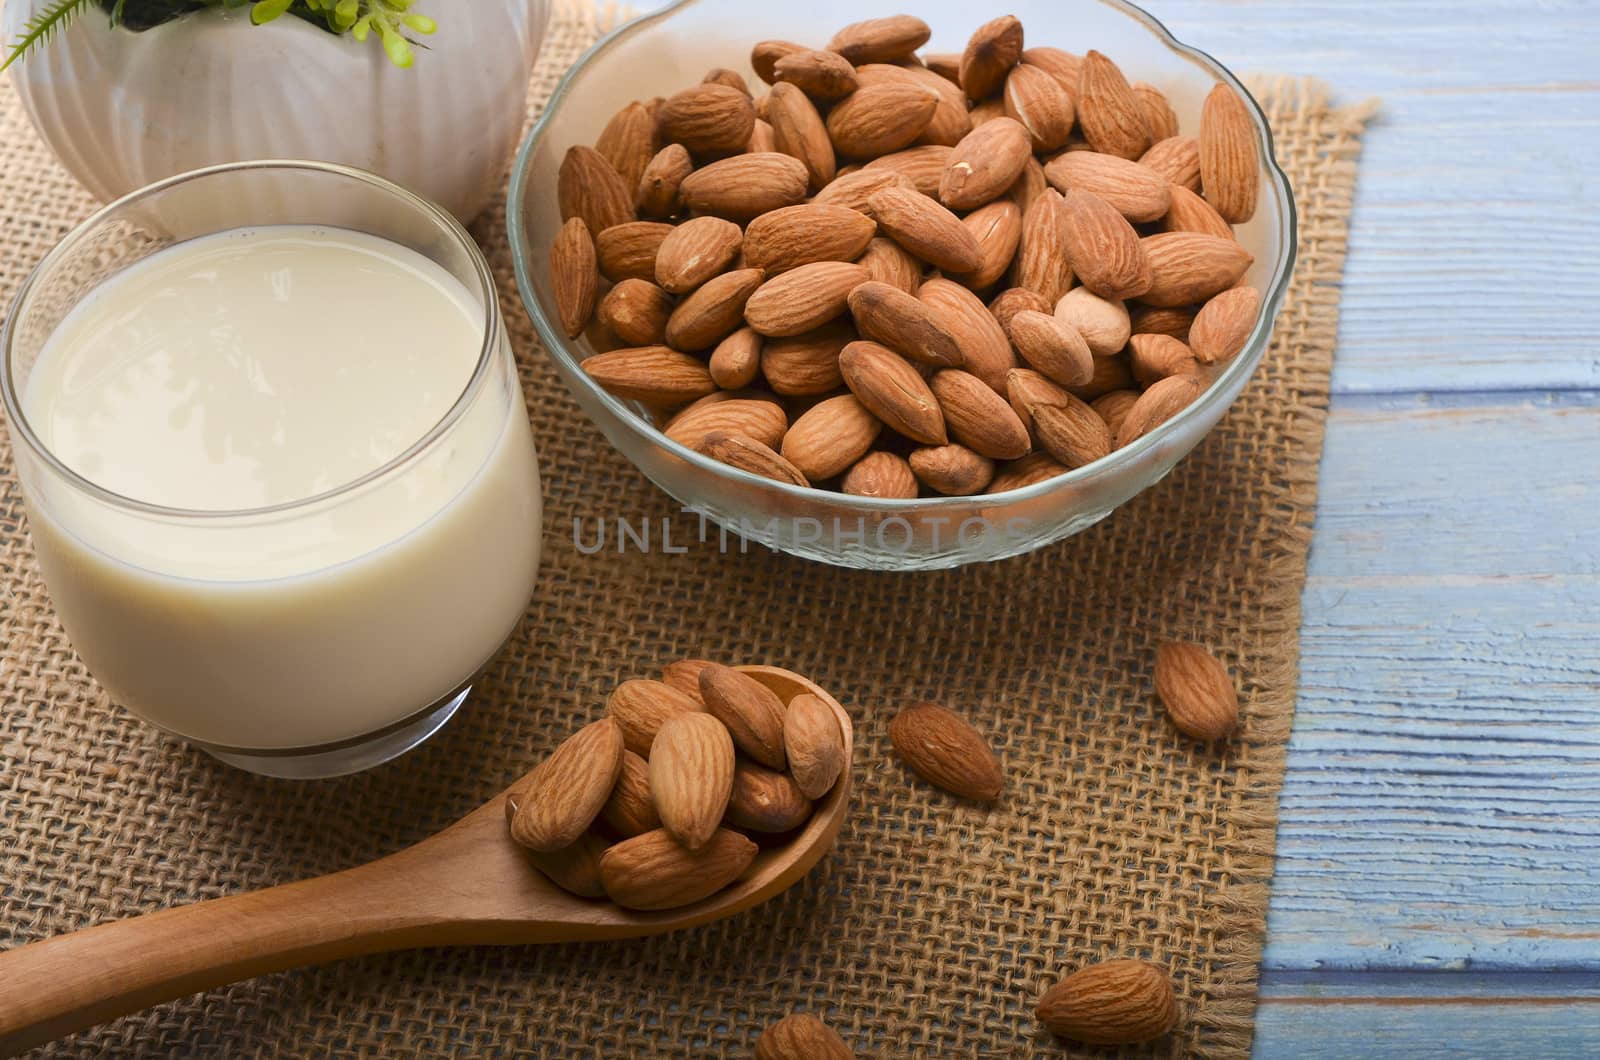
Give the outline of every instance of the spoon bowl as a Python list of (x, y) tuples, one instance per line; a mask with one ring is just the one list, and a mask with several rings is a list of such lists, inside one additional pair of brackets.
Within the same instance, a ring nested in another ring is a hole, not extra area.
[(740, 880), (711, 897), (678, 909), (644, 913), (567, 893), (542, 875), (507, 833), (504, 802), (515, 784), (438, 834), (385, 858), (326, 876), (111, 922), (0, 953), (0, 1056), (7, 1056), (106, 1020), (188, 994), (275, 971), (365, 954), (423, 946), (522, 944), (625, 939), (691, 927), (737, 914), (782, 892), (800, 880), (832, 848), (847, 811), (854, 738), (849, 715), (829, 693), (802, 676), (774, 666), (737, 667), (776, 692), (785, 703), (803, 692), (817, 696), (833, 710), (843, 733), (847, 767), (800, 831), (784, 845), (763, 849)]

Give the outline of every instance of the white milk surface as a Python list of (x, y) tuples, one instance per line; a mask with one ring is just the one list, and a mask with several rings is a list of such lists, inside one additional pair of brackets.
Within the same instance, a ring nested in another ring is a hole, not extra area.
[(77, 651), (114, 698), (169, 731), (216, 746), (249, 749), (312, 747), (369, 733), (412, 715), (462, 682), (494, 652), (526, 608), (536, 574), (540, 529), (537, 467), (521, 395), (502, 364), (443, 438), (399, 467), (338, 497), (263, 517), (220, 514), (301, 501), (348, 485), (403, 454), (447, 414), (472, 376), (483, 342), (483, 310), (451, 274), (409, 248), (353, 231), (283, 226), (220, 233), (167, 248), (106, 281), (69, 314), (43, 349), (21, 395), (26, 416), (47, 447), (85, 480), (138, 502), (213, 514), (170, 518), (135, 512), (62, 486), (29, 498), (33, 537), (56, 608)]

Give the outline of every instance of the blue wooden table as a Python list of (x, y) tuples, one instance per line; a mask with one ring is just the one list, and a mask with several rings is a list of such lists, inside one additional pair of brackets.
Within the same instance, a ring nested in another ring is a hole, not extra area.
[(1283, 800), (1255, 1053), (1263, 1059), (1369, 1055), (1523, 1057), (1600, 1056), (1600, 294), (1600, 4), (1589, 0), (1147, 0), (1155, 15), (1237, 71), (1317, 74), (1346, 102), (1381, 96), (1384, 109), (1364, 142), (1303, 627), (1300, 694)]

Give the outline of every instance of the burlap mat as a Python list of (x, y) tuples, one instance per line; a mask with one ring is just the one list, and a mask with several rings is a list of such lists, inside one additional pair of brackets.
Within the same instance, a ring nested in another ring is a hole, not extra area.
[[(1258, 87), (1275, 129), (1277, 153), (1300, 196), (1300, 263), (1273, 345), (1257, 378), (1216, 432), (1167, 479), (1089, 532), (1023, 559), (938, 574), (901, 576), (834, 570), (758, 550), (728, 557), (695, 543), (685, 555), (579, 554), (572, 541), (574, 517), (660, 521), (677, 507), (614, 452), (581, 416), (539, 351), (515, 293), (501, 218), (485, 218), (475, 232), (493, 257), (523, 370), (545, 472), (546, 561), (529, 617), (466, 711), (430, 745), (366, 776), (313, 784), (255, 779), (160, 738), (110, 704), (85, 672), (56, 624), (32, 556), (7, 449), (0, 504), (0, 941), (6, 947), (107, 920), (336, 870), (392, 851), (433, 832), (495, 792), (601, 705), (613, 683), (684, 655), (773, 662), (815, 676), (850, 708), (858, 724), (855, 812), (830, 860), (785, 896), (728, 923), (629, 944), (417, 951), (271, 976), (132, 1016), (44, 1051), (50, 1056), (747, 1056), (762, 1026), (795, 1007), (819, 1011), (867, 1057), (1061, 1055), (1031, 1016), (1036, 997), (1066, 969), (1100, 957), (1146, 954), (1173, 966), (1185, 1012), (1181, 1030), (1151, 1054), (1245, 1055), (1250, 1042), (1279, 790), (1296, 685), (1298, 612), (1311, 526), (1361, 114), (1330, 110), (1317, 86), (1283, 79)], [(36, 141), (7, 82), (0, 92), (0, 293), (8, 301), (27, 270), (93, 205)], [(1007, 798), (993, 811), (962, 804), (912, 780), (890, 753), (884, 729), (894, 707), (915, 696), (958, 705), (992, 733), (1012, 778)], [(1220, 754), (1175, 739), (1150, 691), (1153, 646), (1164, 636), (1196, 636), (1223, 649), (1242, 680), (1244, 736)], [(539, 100), (597, 31), (592, 16), (567, 11), (553, 24), (534, 89)]]

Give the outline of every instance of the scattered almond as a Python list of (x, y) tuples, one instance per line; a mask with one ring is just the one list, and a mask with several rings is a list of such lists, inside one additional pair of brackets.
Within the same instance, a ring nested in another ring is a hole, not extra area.
[(1113, 438), (1117, 436), (1128, 413), (1137, 402), (1140, 396), (1140, 390), (1112, 390), (1093, 400), (1090, 405), (1106, 424)]
[(977, 292), (991, 287), (1003, 277), (1015, 258), (1023, 230), (1023, 213), (1016, 201), (1002, 197), (968, 213), (961, 221), (973, 234), (980, 250), (980, 264), (977, 269), (960, 277), (961, 282)]
[(1048, 188), (1035, 197), (1023, 220), (1018, 249), (1013, 271), (1014, 282), (1052, 303), (1062, 297), (1070, 288), (1074, 277), (1066, 238), (1069, 221), (1065, 199), (1054, 189)]
[(922, 20), (909, 15), (895, 15), (854, 23), (841, 29), (828, 43), (829, 50), (837, 52), (854, 65), (870, 63), (889, 63), (908, 58), (931, 37), (931, 29)]
[(845, 766), (843, 737), (832, 708), (814, 695), (802, 694), (789, 701), (784, 718), (784, 743), (789, 770), (802, 794), (809, 799), (820, 799), (834, 786)]
[(1180, 340), (1161, 334), (1135, 334), (1129, 339), (1129, 361), (1135, 380), (1146, 387), (1167, 376), (1199, 373), (1201, 369), (1189, 346)]
[(781, 152), (774, 151), (738, 155), (715, 162), (696, 170), (682, 180), (679, 191), (684, 206), (695, 211), (744, 222), (768, 211), (799, 203), (805, 198), (809, 185), (810, 175), (803, 161)]
[(569, 148), (558, 169), (557, 194), (560, 213), (564, 221), (576, 217), (582, 218), (590, 233), (598, 235), (613, 226), (633, 221), (633, 190), (606, 158), (593, 148), (579, 145)]
[(695, 448), (711, 432), (725, 432), (741, 435), (773, 448), (779, 446), (789, 428), (788, 420), (783, 408), (773, 401), (737, 398), (712, 404), (691, 406), (671, 419), (663, 429), (666, 436), (690, 448)]
[(897, 753), (925, 780), (955, 795), (980, 801), (991, 802), (998, 799), (1005, 786), (1004, 776), (998, 760), (983, 737), (966, 720), (946, 708), (930, 703), (917, 703), (902, 709), (889, 723), (889, 738)]
[(784, 833), (796, 829), (811, 817), (812, 804), (789, 774), (747, 762), (739, 762), (734, 775), (732, 791), (726, 810), (726, 822), (733, 827), (759, 833)]
[(1140, 297), (1149, 305), (1161, 307), (1180, 306), (1203, 302), (1238, 282), (1252, 263), (1253, 257), (1237, 242), (1217, 236), (1186, 232), (1169, 232), (1145, 237), (1140, 242), (1150, 268), (1151, 285)]
[(774, 86), (768, 97), (767, 119), (772, 129), (774, 149), (799, 160), (807, 171), (809, 189), (818, 190), (831, 186), (836, 174), (836, 156), (826, 126), (812, 101), (796, 86), (781, 83)]
[(956, 440), (982, 455), (994, 459), (1013, 459), (1025, 455), (1030, 447), (1027, 431), (1004, 398), (975, 375), (958, 369), (944, 369), (932, 376), (931, 387), (942, 410), (948, 431)]
[(1121, 1045), (1149, 1041), (1167, 1034), (1177, 1022), (1177, 1005), (1169, 974), (1159, 966), (1146, 961), (1121, 959), (1087, 965), (1047, 990), (1037, 1005), (1036, 1016), (1054, 1035), (1092, 1045)]
[(1024, 310), (1011, 318), (1007, 331), (1013, 345), (1027, 363), (1051, 379), (1065, 386), (1083, 385), (1093, 378), (1093, 357), (1086, 342), (1072, 325), (1048, 313), (1034, 310)]
[(1224, 665), (1203, 647), (1193, 642), (1165, 642), (1158, 648), (1155, 665), (1155, 683), (1157, 692), (1172, 722), (1180, 731), (1198, 740), (1209, 742), (1219, 740), (1230, 734), (1237, 725), (1239, 708), (1237, 693)]
[(1051, 73), (1041, 67), (1028, 64), (1025, 60), (1012, 69), (1006, 79), (1003, 95), (1006, 114), (1020, 123), (1029, 133), (1033, 152), (1046, 152), (1060, 148), (1067, 142), (1075, 122), (1075, 108), (1072, 96)]
[(794, 1013), (773, 1024), (764, 1031), (755, 1047), (755, 1060), (854, 1060), (854, 1054), (836, 1032), (812, 1014)]
[(929, 88), (907, 81), (888, 81), (860, 88), (834, 106), (826, 118), (826, 126), (837, 153), (848, 157), (869, 158), (898, 150), (913, 143), (931, 123), (939, 103), (939, 95)]
[(615, 283), (632, 278), (655, 281), (655, 261), (660, 246), (673, 230), (673, 225), (647, 221), (632, 221), (624, 224), (615, 225), (599, 234), (596, 240), (599, 267), (603, 276)]
[(1006, 372), (1019, 363), (1003, 330), (982, 302), (964, 286), (946, 279), (937, 278), (926, 281), (917, 291), (917, 298), (936, 311), (939, 320), (954, 339), (961, 354), (961, 367), (979, 378), (997, 392), (1003, 392)]
[(1156, 141), (1138, 160), (1139, 164), (1160, 174), (1170, 184), (1186, 188), (1191, 191), (1198, 192), (1200, 185), (1199, 153), (1198, 140), (1191, 136), (1174, 135)]
[(1234, 235), (1231, 227), (1203, 197), (1185, 187), (1173, 186), (1171, 190), (1171, 199), (1167, 213), (1159, 220), (1162, 231), (1171, 232), (1188, 231), (1233, 240)]
[(1065, 222), (1061, 236), (1069, 261), (1074, 262), (1077, 275), (1084, 287), (1103, 298), (1119, 300), (1143, 296), (1152, 285), (1152, 270), (1145, 245), (1124, 216), (1098, 196), (1082, 189), (1071, 189), (1064, 197)]
[(954, 149), (951, 145), (924, 144), (907, 148), (887, 154), (868, 162), (864, 168), (868, 170), (889, 170), (899, 173), (920, 193), (932, 197), (938, 198), (940, 184), (949, 165)]
[(738, 329), (723, 339), (714, 349), (708, 361), (708, 369), (715, 383), (724, 390), (731, 391), (749, 386), (759, 377), (763, 337), (747, 326)]
[(803, 91), (808, 97), (824, 101), (832, 101), (846, 96), (857, 89), (856, 69), (847, 58), (837, 52), (825, 50), (804, 50), (783, 55), (774, 63), (773, 74), (776, 81), (790, 83)]
[(584, 898), (604, 898), (606, 893), (600, 877), (599, 862), (608, 845), (606, 840), (592, 831), (585, 831), (577, 840), (568, 846), (554, 851), (526, 851), (527, 855), (539, 871), (563, 889)]
[(1175, 416), (1200, 396), (1206, 386), (1205, 378), (1197, 374), (1184, 373), (1166, 377), (1151, 384), (1125, 416), (1116, 438), (1116, 448), (1123, 448)]
[[(621, 771), (609, 797), (601, 811), (601, 818), (609, 828), (625, 839), (661, 827), (661, 821), (652, 798), (648, 764), (644, 758), (630, 750), (624, 750)], [(596, 853), (595, 862), (597, 868), (599, 859)]]
[(885, 237), (876, 237), (870, 241), (866, 249), (857, 261), (867, 272), (869, 279), (886, 283), (909, 294), (915, 294), (922, 283), (922, 264), (892, 240)]
[(1081, 400), (1069, 394), (1065, 403), (1041, 405), (1031, 409), (1034, 432), (1043, 448), (1067, 469), (1081, 467), (1110, 454), (1114, 441), (1111, 431), (1098, 413)]
[(761, 374), (775, 393), (786, 396), (805, 397), (828, 394), (844, 384), (838, 360), (842, 349), (857, 337), (855, 329), (846, 322), (836, 321), (800, 335), (775, 338), (764, 341), (762, 350)]
[(1073, 188), (1091, 192), (1108, 203), (1132, 223), (1155, 221), (1166, 213), (1170, 204), (1170, 186), (1163, 175), (1138, 163), (1115, 155), (1086, 151), (1074, 151), (1058, 155), (1045, 166), (1045, 176), (1051, 185), (1064, 193)]
[(1179, 134), (1179, 124), (1177, 116), (1165, 94), (1159, 89), (1149, 83), (1139, 82), (1132, 85), (1132, 90), (1140, 105), (1152, 144)]
[(1019, 177), (1031, 155), (1029, 130), (1011, 117), (1000, 117), (973, 129), (952, 149), (938, 189), (939, 200), (952, 210), (970, 210), (989, 202), (1003, 194)]
[(862, 334), (918, 363), (938, 367), (954, 367), (962, 365), (962, 351), (936, 311), (915, 297), (886, 283), (869, 280), (853, 288), (848, 297), (848, 305), (857, 328)]
[(956, 273), (972, 272), (982, 264), (982, 257), (976, 239), (953, 213), (929, 196), (895, 187), (888, 187), (871, 194), (868, 204), (881, 229), (911, 254), (937, 268)]
[[(743, 269), (714, 276), (692, 292), (678, 304), (667, 323), (666, 336), (668, 345), (678, 350), (695, 351), (711, 348), (742, 325), (748, 304), (763, 284), (763, 272), (758, 269)], [(710, 376), (703, 363), (695, 360), (708, 381)]]

